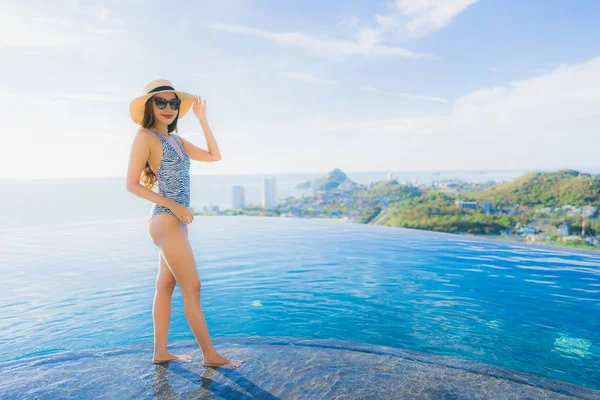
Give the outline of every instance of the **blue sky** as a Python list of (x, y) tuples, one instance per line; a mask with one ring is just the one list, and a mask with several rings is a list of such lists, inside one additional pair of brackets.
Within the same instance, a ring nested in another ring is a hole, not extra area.
[[(346, 171), (399, 171), (475, 169), (546, 169), (557, 168), (600, 169), (600, 46), (597, 23), (600, 18), (600, 1), (577, 1), (403, 0), (389, 1), (244, 1), (240, 0), (159, 2), (138, 0), (96, 2), (72, 1), (25, 1), (4, 4), (0, 22), (0, 105), (5, 126), (0, 135), (5, 151), (0, 160), (0, 179), (124, 176), (135, 126), (128, 115), (128, 105), (150, 79), (169, 78), (176, 88), (200, 95), (207, 101), (208, 120), (224, 158), (218, 163), (192, 163), (192, 174), (327, 172), (336, 167)], [(203, 148), (207, 142), (192, 112), (180, 120), (180, 134)]]

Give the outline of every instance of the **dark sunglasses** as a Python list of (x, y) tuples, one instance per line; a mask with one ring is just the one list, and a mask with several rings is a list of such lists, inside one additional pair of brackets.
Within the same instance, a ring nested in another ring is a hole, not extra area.
[(168, 103), (171, 109), (174, 110), (178, 110), (181, 103), (181, 101), (179, 98), (175, 98), (168, 100), (161, 97), (152, 97), (151, 100), (155, 103), (157, 108), (162, 110), (166, 108), (167, 104)]

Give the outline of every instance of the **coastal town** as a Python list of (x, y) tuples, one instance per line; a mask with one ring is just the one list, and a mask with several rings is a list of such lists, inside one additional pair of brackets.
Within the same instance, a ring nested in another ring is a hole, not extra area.
[[(390, 173), (386, 179), (364, 185), (352, 181), (342, 170), (336, 169), (321, 178), (299, 184), (297, 189), (304, 189), (308, 194), (276, 200), (276, 179), (264, 177), (261, 204), (246, 204), (244, 187), (238, 185), (232, 188), (232, 209), (220, 211), (218, 206), (205, 207), (201, 215), (247, 215), (292, 218), (320, 218), (333, 219), (342, 222), (381, 225), (439, 231), (458, 234), (483, 235), (500, 239), (600, 250), (600, 224), (599, 217), (600, 191), (600, 177), (572, 170), (563, 170), (552, 173), (532, 173), (520, 178), (518, 183), (489, 181), (485, 183), (454, 180), (436, 180), (426, 183), (419, 183), (417, 179), (401, 183)], [(565, 185), (574, 185), (567, 197), (560, 198)], [(555, 190), (556, 182), (562, 186), (560, 190)]]

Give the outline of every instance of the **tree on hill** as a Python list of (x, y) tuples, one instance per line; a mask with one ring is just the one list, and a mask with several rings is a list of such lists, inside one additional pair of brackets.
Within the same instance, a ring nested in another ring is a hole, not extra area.
[(495, 204), (517, 204), (524, 206), (558, 207), (569, 204), (574, 206), (593, 205), (600, 204), (600, 181), (597, 177), (586, 175), (580, 175), (579, 171), (566, 169), (553, 172), (530, 172), (511, 182), (496, 185), (482, 191), (467, 193), (468, 198), (481, 201), (490, 201)]
[(442, 192), (428, 192), (419, 197), (397, 203), (380, 223), (385, 225), (438, 231), (449, 232), (463, 232), (477, 234), (499, 234), (513, 227), (518, 220), (514, 216), (481, 214), (474, 210), (462, 209), (455, 205), (455, 196)]
[(368, 189), (358, 192), (357, 195), (362, 198), (376, 198), (387, 197), (398, 200), (416, 197), (421, 195), (422, 191), (416, 187), (399, 184), (397, 181), (381, 181)]

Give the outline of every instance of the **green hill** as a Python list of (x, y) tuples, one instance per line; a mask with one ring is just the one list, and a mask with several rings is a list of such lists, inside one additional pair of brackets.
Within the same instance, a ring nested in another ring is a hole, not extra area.
[(421, 196), (422, 192), (418, 188), (400, 184), (396, 181), (380, 181), (368, 189), (363, 190), (357, 193), (358, 198), (373, 199), (387, 197), (395, 201)]
[(528, 173), (513, 181), (491, 187), (482, 191), (466, 193), (465, 197), (480, 201), (490, 201), (495, 204), (516, 204), (533, 207), (558, 207), (568, 204), (575, 206), (591, 205), (596, 206), (600, 205), (600, 177), (588, 175), (580, 175), (579, 171), (567, 169), (554, 172), (534, 172)]
[(325, 191), (334, 190), (338, 188), (340, 184), (347, 180), (348, 178), (346, 174), (338, 168), (336, 168), (330, 172), (325, 176), (317, 180), (317, 189)]
[(463, 232), (475, 234), (498, 234), (514, 226), (518, 220), (516, 216), (480, 214), (473, 210), (463, 210), (455, 205), (455, 195), (432, 191), (421, 196), (393, 204), (385, 212), (384, 216), (376, 219), (377, 224), (391, 226), (447, 232)]

